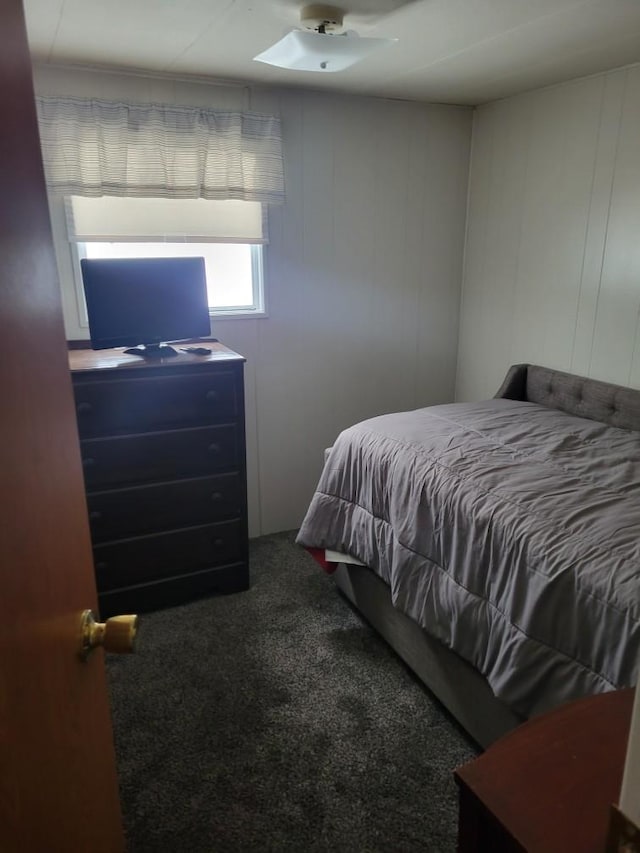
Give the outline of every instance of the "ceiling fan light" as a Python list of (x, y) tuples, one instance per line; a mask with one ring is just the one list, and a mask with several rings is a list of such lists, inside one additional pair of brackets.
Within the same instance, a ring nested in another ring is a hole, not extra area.
[(254, 60), (286, 69), (326, 73), (341, 71), (355, 64), (376, 50), (396, 41), (396, 39), (374, 38), (361, 38), (351, 32), (335, 35), (293, 30), (279, 41), (263, 52), (257, 55)]

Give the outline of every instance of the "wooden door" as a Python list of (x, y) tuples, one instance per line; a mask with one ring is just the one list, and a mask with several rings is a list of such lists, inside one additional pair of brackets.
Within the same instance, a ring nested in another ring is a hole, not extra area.
[(83, 664), (78, 657), (80, 611), (96, 605), (88, 526), (60, 302), (36, 122), (30, 65), (21, 0), (4, 0), (0, 5), (0, 849), (5, 853), (96, 851), (116, 853), (124, 848), (102, 651)]

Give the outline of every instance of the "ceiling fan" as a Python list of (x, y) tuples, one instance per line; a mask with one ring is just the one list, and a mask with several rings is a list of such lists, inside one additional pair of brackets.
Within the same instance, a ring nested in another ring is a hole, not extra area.
[(339, 72), (360, 61), (373, 52), (398, 40), (396, 39), (360, 37), (355, 31), (345, 31), (343, 23), (345, 11), (337, 7), (320, 4), (311, 4), (302, 8), (300, 14), (300, 27), (292, 30), (275, 44), (255, 57), (254, 60), (286, 69), (317, 72)]

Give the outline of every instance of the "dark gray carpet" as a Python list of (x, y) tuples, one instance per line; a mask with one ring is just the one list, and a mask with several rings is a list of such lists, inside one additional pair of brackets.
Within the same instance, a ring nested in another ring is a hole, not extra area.
[(427, 851), (431, 853), (455, 850), (457, 811), (453, 769), (476, 754), (473, 746), (385, 644), (349, 607), (311, 558), (293, 543), (293, 532), (254, 539), (251, 549), (252, 588), (248, 592), (205, 600), (142, 616), (137, 656), (110, 658), (108, 666), (125, 825), (130, 853), (223, 853), (227, 851), (350, 851)]

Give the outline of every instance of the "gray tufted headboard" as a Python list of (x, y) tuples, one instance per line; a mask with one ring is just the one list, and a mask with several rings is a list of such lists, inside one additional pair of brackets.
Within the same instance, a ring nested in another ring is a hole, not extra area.
[(528, 401), (566, 412), (572, 415), (599, 421), (618, 428), (640, 430), (640, 390), (633, 389), (536, 365), (518, 364), (510, 367), (496, 397), (517, 400)]

